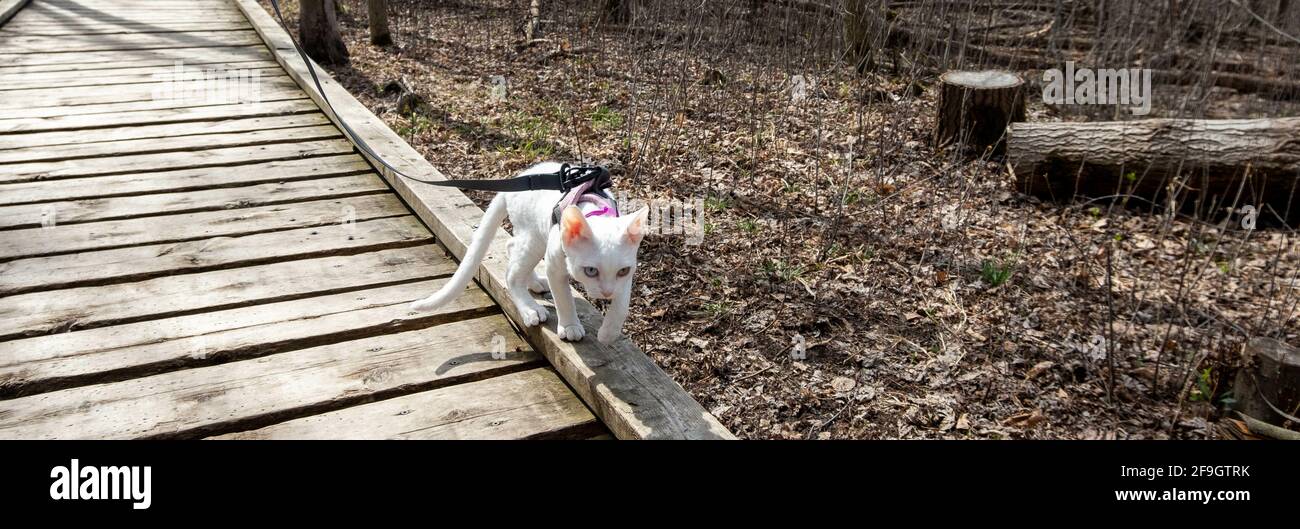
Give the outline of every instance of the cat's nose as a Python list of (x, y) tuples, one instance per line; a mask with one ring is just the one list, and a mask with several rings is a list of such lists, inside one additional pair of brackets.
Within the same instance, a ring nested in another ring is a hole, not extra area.
[(602, 288), (601, 293), (602, 299), (612, 299), (613, 297), (613, 293), (612, 291), (604, 290)]

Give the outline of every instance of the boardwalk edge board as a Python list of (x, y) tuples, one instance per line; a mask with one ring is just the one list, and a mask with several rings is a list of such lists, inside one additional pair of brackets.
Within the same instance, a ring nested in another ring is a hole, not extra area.
[[(619, 439), (735, 439), (734, 435), (678, 385), (632, 342), (625, 338), (607, 347), (593, 340), (602, 315), (575, 291), (580, 319), (588, 330), (588, 338), (576, 343), (563, 342), (553, 330), (554, 317), (545, 325), (521, 329), (529, 340), (549, 361), (566, 382)], [(389, 162), (400, 167), (403, 172), (430, 179), (446, 178), (323, 70), (313, 65), (334, 109), (326, 105), (285, 31), (255, 0), (232, 0), (286, 71), (337, 125), (341, 113), (356, 133)], [(482, 211), (460, 191), (403, 180), (373, 159), (364, 155), (456, 259), (462, 258)], [(478, 269), (477, 279), (486, 292), (502, 307), (512, 321), (521, 321), (505, 287), (506, 267), (504, 248), (508, 235), (498, 228), (491, 250)]]
[(21, 9), (30, 1), (28, 0), (0, 0), (0, 28)]

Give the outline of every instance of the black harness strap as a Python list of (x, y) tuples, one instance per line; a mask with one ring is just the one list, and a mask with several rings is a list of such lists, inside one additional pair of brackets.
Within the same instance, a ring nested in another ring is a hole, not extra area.
[(603, 189), (611, 186), (612, 182), (607, 170), (600, 166), (572, 166), (563, 163), (561, 169), (553, 173), (541, 173), (529, 174), (503, 179), (455, 180), (431, 181), (417, 180), (424, 183), (464, 189), (500, 192), (516, 192), (538, 190), (557, 190), (564, 193), (588, 181), (597, 180), (594, 189)]
[(432, 185), (484, 191), (507, 192), (516, 192), (536, 190), (556, 190), (567, 193), (570, 189), (593, 179), (604, 179), (593, 187), (603, 189), (610, 186), (609, 172), (601, 166), (572, 166), (563, 163), (560, 170), (554, 173), (530, 174), (504, 179), (464, 180), (428, 180), (407, 175), (390, 164), (375, 152), (347, 123), (333, 107), (325, 92), (311, 60), (287, 28), (277, 0), (270, 0), (277, 18), (289, 36), (321, 96), (322, 100), (334, 115), (338, 124), (347, 134), (359, 151), (400, 177)]

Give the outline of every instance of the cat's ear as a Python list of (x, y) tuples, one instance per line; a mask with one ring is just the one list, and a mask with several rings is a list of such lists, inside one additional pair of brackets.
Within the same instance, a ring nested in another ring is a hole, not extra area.
[(639, 244), (642, 240), (644, 235), (646, 222), (648, 216), (649, 208), (645, 207), (630, 215), (631, 220), (627, 223), (626, 233), (625, 237), (627, 242), (633, 244)]
[(565, 246), (570, 246), (578, 242), (592, 240), (592, 232), (580, 209), (575, 206), (569, 206), (564, 209), (561, 218), (561, 231), (562, 241)]

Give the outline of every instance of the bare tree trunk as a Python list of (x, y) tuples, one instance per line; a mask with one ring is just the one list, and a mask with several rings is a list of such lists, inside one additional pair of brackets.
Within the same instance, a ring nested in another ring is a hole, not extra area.
[(540, 0), (530, 0), (529, 9), (529, 18), (525, 27), (525, 42), (530, 42), (536, 39), (540, 28)]
[(874, 63), (874, 51), (878, 44), (876, 36), (879, 17), (873, 8), (869, 6), (870, 0), (846, 0), (844, 4), (845, 14), (844, 23), (845, 41), (848, 48), (848, 56), (854, 63), (859, 72), (866, 70)]
[(341, 37), (333, 0), (302, 0), (300, 4), (299, 33), (301, 45), (311, 58), (322, 64), (347, 64), (349, 53)]
[(387, 0), (367, 0), (369, 29), (371, 42), (376, 45), (385, 46), (392, 44), (393, 40), (388, 26), (387, 9)]
[(601, 21), (617, 24), (628, 24), (631, 20), (631, 0), (603, 0), (603, 5), (601, 9)]
[(864, 72), (874, 67), (879, 56), (877, 52), (883, 53), (889, 49), (896, 71), (899, 57), (899, 48), (907, 45), (915, 36), (897, 25), (898, 15), (879, 0), (843, 0), (844, 34), (848, 59), (853, 61), (858, 72)]

